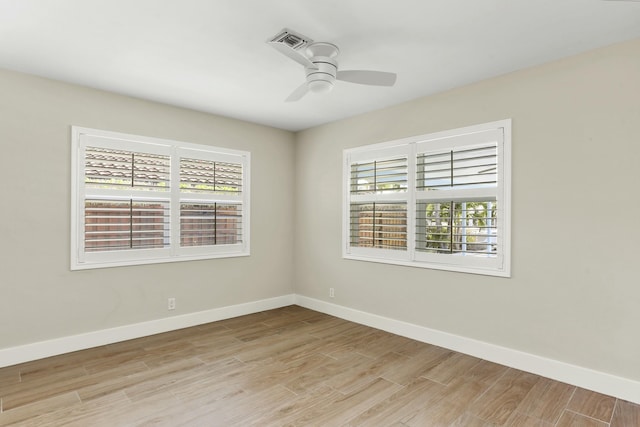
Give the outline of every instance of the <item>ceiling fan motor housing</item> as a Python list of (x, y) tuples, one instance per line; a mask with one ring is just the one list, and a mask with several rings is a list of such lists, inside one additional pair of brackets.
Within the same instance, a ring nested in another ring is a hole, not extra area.
[(337, 73), (337, 63), (334, 58), (340, 53), (338, 47), (330, 43), (324, 42), (316, 42), (308, 45), (306, 50), (310, 60), (314, 64), (315, 68), (309, 67), (305, 68), (308, 87), (310, 91), (318, 93), (327, 92), (333, 88)]
[(310, 68), (311, 67), (306, 68), (306, 78), (309, 90), (316, 93), (327, 92), (332, 89), (336, 78), (337, 70), (337, 62), (327, 57), (314, 57), (310, 59), (318, 69)]

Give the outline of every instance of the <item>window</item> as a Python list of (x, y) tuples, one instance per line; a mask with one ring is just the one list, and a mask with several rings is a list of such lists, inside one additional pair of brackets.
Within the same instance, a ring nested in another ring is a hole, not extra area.
[(246, 152), (83, 128), (72, 127), (72, 221), (71, 270), (80, 269), (224, 257), (249, 255), (249, 176), (250, 154)]
[(510, 276), (509, 238), (510, 220), (510, 159), (511, 123), (509, 119), (498, 122), (351, 149), (344, 152), (344, 165), (343, 258), (501, 276)]

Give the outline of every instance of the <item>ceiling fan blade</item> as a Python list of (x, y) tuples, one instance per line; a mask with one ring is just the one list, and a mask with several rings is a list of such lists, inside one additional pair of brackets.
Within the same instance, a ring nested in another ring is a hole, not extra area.
[(309, 90), (308, 87), (307, 82), (305, 82), (297, 88), (286, 98), (285, 102), (294, 102), (299, 100), (305, 95), (306, 95)]
[(345, 81), (353, 83), (368, 85), (385, 86), (392, 86), (396, 83), (397, 76), (395, 73), (366, 70), (346, 70), (344, 71), (338, 71), (336, 77), (337, 80)]
[(306, 68), (317, 69), (319, 68), (312, 62), (303, 54), (298, 51), (291, 48), (286, 45), (281, 43), (274, 42), (270, 44), (277, 50), (286, 56), (302, 65)]

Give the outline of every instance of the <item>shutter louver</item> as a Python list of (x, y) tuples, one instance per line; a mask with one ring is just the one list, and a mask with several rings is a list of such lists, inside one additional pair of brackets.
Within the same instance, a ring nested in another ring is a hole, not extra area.
[(493, 200), (478, 202), (451, 202), (441, 203), (419, 202), (416, 214), (417, 223), (416, 232), (416, 250), (429, 253), (442, 253), (455, 254), (459, 253), (491, 256), (495, 257), (497, 248), (497, 203)]
[(370, 194), (383, 194), (407, 191), (408, 174), (407, 157), (394, 159), (370, 161), (365, 162), (353, 163), (351, 166), (350, 188), (351, 194), (357, 195)]
[(213, 245), (236, 244), (242, 242), (242, 205), (238, 204), (220, 203), (195, 203), (183, 202), (180, 206), (180, 245), (184, 247), (193, 246), (204, 246)]
[(220, 194), (241, 194), (243, 177), (241, 164), (225, 162), (221, 162), (197, 159), (180, 158), (180, 187), (182, 192)]
[(489, 142), (479, 145), (457, 147), (444, 151), (429, 151), (417, 154), (417, 177), (416, 182), (417, 198), (415, 248), (417, 252), (439, 254), (458, 254), (493, 257), (497, 255), (498, 213), (496, 199), (496, 191), (498, 184), (498, 157), (497, 142)]
[(456, 188), (456, 189), (469, 188), (496, 187), (498, 182), (497, 167), (497, 144), (493, 143), (478, 147), (455, 149), (443, 152), (418, 154), (417, 162), (418, 180), (416, 190), (434, 190)]
[(85, 252), (114, 251), (118, 250), (163, 248), (169, 246), (169, 204), (165, 201), (106, 200), (88, 199), (85, 203), (85, 221), (84, 242)]
[(158, 155), (129, 151), (116, 150), (94, 147), (85, 147), (85, 186), (89, 188), (117, 189), (128, 188), (134, 188), (138, 190), (170, 191), (170, 160), (168, 156)]
[(407, 246), (407, 204), (403, 202), (401, 203), (377, 203), (352, 203), (350, 210), (350, 245), (356, 247), (365, 247), (389, 249), (397, 249), (406, 250)]

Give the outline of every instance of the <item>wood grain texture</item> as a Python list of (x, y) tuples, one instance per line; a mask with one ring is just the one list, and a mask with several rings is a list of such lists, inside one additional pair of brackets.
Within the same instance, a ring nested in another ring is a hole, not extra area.
[(640, 426), (640, 406), (626, 401), (621, 400), (617, 400), (616, 405), (611, 423), (611, 427)]
[(576, 413), (583, 414), (591, 418), (608, 423), (610, 422), (613, 414), (616, 401), (616, 398), (580, 388), (577, 388), (566, 408)]
[(252, 426), (398, 426), (617, 427), (640, 426), (640, 406), (479, 359), (295, 306), (292, 306), (54, 357), (0, 369), (0, 425), (5, 426)]

